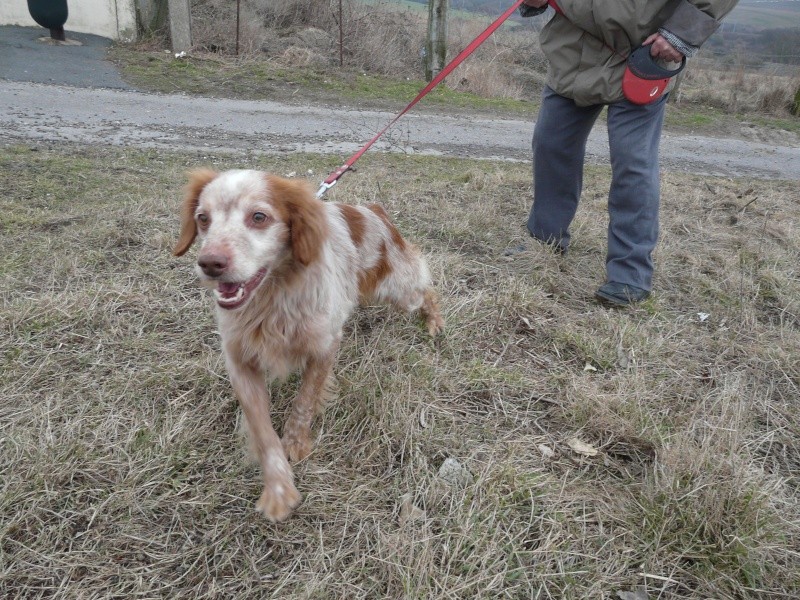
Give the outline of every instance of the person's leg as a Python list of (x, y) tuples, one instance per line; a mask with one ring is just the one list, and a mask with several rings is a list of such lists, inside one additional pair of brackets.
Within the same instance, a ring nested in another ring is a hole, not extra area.
[(612, 173), (612, 181), (609, 196), (609, 211), (607, 273), (608, 281), (635, 287), (648, 292), (652, 287), (653, 263), (651, 255), (658, 240), (660, 185), (658, 150), (666, 103), (666, 97), (651, 105), (635, 105), (625, 100), (608, 106), (608, 127)]
[(570, 99), (557, 94), (549, 88), (545, 87), (532, 141), (534, 181), (534, 200), (527, 224), (530, 234), (535, 238), (565, 252), (570, 242), (569, 226), (576, 213), (582, 187), (583, 167), (587, 138), (596, 119), (602, 109), (602, 105), (579, 107)]

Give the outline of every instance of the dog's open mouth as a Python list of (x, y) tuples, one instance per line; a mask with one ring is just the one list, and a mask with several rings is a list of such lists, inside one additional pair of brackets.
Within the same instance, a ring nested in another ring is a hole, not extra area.
[(263, 279), (266, 274), (267, 270), (262, 267), (253, 277), (246, 281), (242, 282), (219, 282), (217, 288), (213, 290), (217, 302), (220, 307), (227, 309), (234, 309), (240, 307), (248, 300), (251, 293), (256, 289)]

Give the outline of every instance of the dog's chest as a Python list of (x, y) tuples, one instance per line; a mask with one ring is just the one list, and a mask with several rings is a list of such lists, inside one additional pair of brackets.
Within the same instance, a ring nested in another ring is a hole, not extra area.
[(250, 312), (246, 319), (224, 314), (219, 315), (220, 330), (226, 345), (235, 345), (239, 354), (247, 361), (256, 363), (273, 378), (283, 378), (304, 368), (309, 356), (324, 354), (335, 341), (330, 312), (319, 307), (311, 311), (309, 307), (289, 302), (271, 302), (261, 306), (258, 311)]

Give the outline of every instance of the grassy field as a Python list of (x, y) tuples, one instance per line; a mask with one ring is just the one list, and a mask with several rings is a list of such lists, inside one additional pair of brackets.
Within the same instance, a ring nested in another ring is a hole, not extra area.
[[(570, 254), (559, 259), (537, 245), (507, 258), (504, 249), (528, 242), (523, 226), (530, 202), (527, 165), (372, 154), (332, 192), (330, 199), (355, 203), (382, 202), (404, 233), (425, 249), (441, 295), (448, 330), (438, 343), (432, 343), (417, 322), (382, 308), (365, 308), (349, 323), (337, 367), (338, 397), (315, 424), (316, 450), (295, 471), (304, 502), (288, 524), (270, 525), (252, 510), (260, 490), (258, 467), (248, 459), (237, 407), (222, 362), (209, 298), (197, 287), (190, 258), (171, 258), (184, 171), (195, 166), (260, 167), (282, 174), (313, 169), (315, 182), (338, 163), (335, 157), (296, 155), (265, 159), (61, 146), (0, 146), (0, 361), (0, 598), (616, 598), (619, 591), (651, 598), (796, 598), (800, 593), (800, 212), (798, 183), (704, 178), (664, 172), (662, 230), (654, 297), (638, 308), (618, 311), (598, 306), (590, 296), (603, 281), (607, 169), (590, 168)], [(276, 385), (275, 421), (280, 425), (297, 381)], [(455, 460), (457, 478), (441, 472)]]

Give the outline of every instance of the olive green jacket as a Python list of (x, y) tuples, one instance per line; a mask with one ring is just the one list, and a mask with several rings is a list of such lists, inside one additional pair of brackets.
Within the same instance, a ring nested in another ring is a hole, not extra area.
[(660, 28), (666, 29), (691, 46), (698, 47), (716, 31), (722, 18), (737, 4), (737, 0), (556, 0), (564, 15), (555, 14), (544, 27), (540, 35), (540, 43), (549, 63), (547, 85), (559, 94), (574, 99), (577, 104), (582, 106), (615, 102), (623, 99), (621, 82), (625, 68), (625, 57), (649, 36)]

